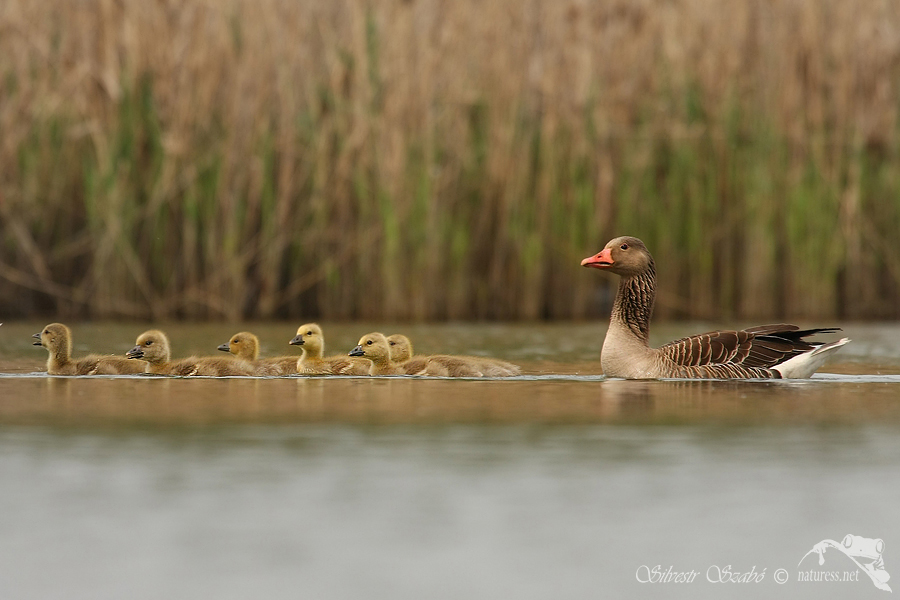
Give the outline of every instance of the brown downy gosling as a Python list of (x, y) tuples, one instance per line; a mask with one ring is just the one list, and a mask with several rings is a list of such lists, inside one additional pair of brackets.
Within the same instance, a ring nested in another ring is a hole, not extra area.
[(407, 336), (400, 334), (394, 334), (387, 337), (391, 362), (403, 369), (406, 374), (417, 375), (425, 375), (428, 361), (430, 357), (422, 355), (412, 356), (412, 346), (411, 342)]
[(66, 325), (59, 323), (53, 323), (48, 325), (39, 333), (32, 335), (38, 340), (32, 345), (41, 346), (47, 349), (49, 353), (47, 368), (48, 374), (53, 375), (135, 374), (143, 373), (147, 364), (142, 361), (133, 361), (117, 356), (90, 355), (83, 358), (73, 360), (71, 356), (72, 346), (72, 337), (71, 330)]
[(365, 335), (360, 339), (358, 344), (354, 349), (350, 351), (349, 356), (365, 357), (371, 361), (372, 365), (369, 374), (374, 376), (385, 375), (403, 375), (407, 374), (403, 369), (392, 362), (390, 355), (390, 347), (386, 337), (382, 333), (374, 332)]
[(302, 350), (302, 356), (296, 362), (296, 372), (302, 375), (368, 375), (372, 367), (370, 360), (345, 356), (335, 356), (324, 358), (324, 338), (323, 333), (319, 325), (315, 323), (308, 323), (299, 327), (296, 336), (290, 340), (289, 345), (299, 345)]
[(227, 343), (217, 346), (218, 350), (231, 353), (238, 360), (248, 363), (252, 368), (255, 375), (260, 376), (281, 376), (297, 373), (296, 367), (298, 358), (294, 356), (284, 356), (259, 359), (259, 341), (257, 336), (249, 332), (240, 332), (233, 335)]
[(412, 343), (405, 335), (395, 334), (387, 338), (391, 349), (391, 359), (407, 371), (431, 376), (448, 377), (506, 377), (520, 375), (520, 366), (505, 361), (485, 357), (448, 355), (412, 356)]
[(464, 357), (456, 357), (449, 355), (422, 355), (412, 356), (412, 344), (408, 337), (401, 334), (393, 334), (387, 338), (390, 348), (391, 361), (408, 373), (441, 377), (480, 377), (484, 376), (480, 366)]
[(158, 330), (151, 330), (141, 334), (136, 340), (136, 344), (125, 356), (130, 359), (142, 359), (147, 361), (146, 373), (179, 376), (244, 376), (253, 375), (252, 369), (248, 364), (223, 357), (193, 357), (172, 361), (169, 340), (163, 332)]

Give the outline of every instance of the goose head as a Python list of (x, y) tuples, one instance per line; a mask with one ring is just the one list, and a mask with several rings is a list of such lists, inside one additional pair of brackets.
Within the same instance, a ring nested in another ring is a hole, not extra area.
[(151, 330), (141, 334), (136, 341), (136, 345), (126, 353), (126, 357), (132, 359), (142, 359), (150, 363), (164, 363), (169, 361), (170, 357), (170, 348), (168, 338), (162, 331), (156, 330)]
[(48, 325), (40, 332), (32, 335), (36, 340), (32, 345), (45, 347), (53, 355), (71, 356), (72, 340), (71, 331), (66, 325), (59, 323), (53, 323)]
[(288, 343), (291, 345), (299, 345), (308, 356), (317, 357), (322, 357), (324, 353), (324, 338), (322, 330), (318, 324), (314, 323), (307, 323), (299, 327), (296, 336)]
[(391, 362), (401, 363), (410, 359), (413, 353), (411, 342), (407, 336), (400, 334), (394, 334), (386, 338), (389, 346), (389, 351)]
[(652, 268), (653, 259), (643, 242), (637, 238), (629, 236), (622, 236), (609, 241), (602, 251), (595, 255), (584, 259), (581, 263), (582, 266), (595, 268), (612, 272), (625, 277), (640, 275)]
[(376, 364), (385, 364), (390, 362), (390, 347), (386, 337), (382, 333), (375, 332), (364, 335), (360, 340), (358, 344), (354, 349), (349, 352), (349, 356), (358, 356), (367, 358)]

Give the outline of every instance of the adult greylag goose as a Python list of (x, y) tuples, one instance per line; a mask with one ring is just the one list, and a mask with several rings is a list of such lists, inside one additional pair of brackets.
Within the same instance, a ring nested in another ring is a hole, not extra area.
[(408, 337), (400, 334), (395, 334), (387, 338), (390, 348), (391, 360), (409, 374), (421, 374), (433, 376), (452, 377), (506, 377), (519, 375), (520, 371), (519, 366), (502, 360), (484, 357), (447, 355), (413, 356), (411, 342)]
[(48, 374), (55, 375), (135, 374), (144, 372), (147, 364), (142, 361), (133, 361), (117, 356), (89, 355), (79, 359), (72, 359), (72, 335), (69, 327), (61, 323), (50, 323), (40, 332), (33, 335), (36, 340), (32, 345), (41, 346), (47, 349), (49, 354), (47, 365)]
[(298, 356), (283, 356), (259, 359), (259, 338), (251, 332), (240, 332), (233, 335), (227, 343), (222, 344), (217, 347), (218, 351), (230, 352), (236, 359), (248, 363), (252, 368), (255, 375), (260, 376), (282, 376), (297, 373)]
[(390, 347), (386, 337), (382, 333), (374, 332), (365, 335), (361, 337), (357, 346), (349, 352), (349, 356), (354, 357), (363, 357), (370, 360), (372, 364), (370, 369), (369, 374), (374, 376), (387, 375), (406, 375), (406, 371), (391, 361), (390, 351)]
[(296, 362), (296, 372), (302, 375), (369, 375), (372, 366), (370, 360), (340, 356), (324, 357), (324, 337), (321, 327), (315, 323), (307, 323), (298, 328), (297, 334), (288, 344), (293, 345), (300, 345), (302, 350), (302, 355)]
[(839, 328), (800, 329), (797, 325), (783, 324), (764, 325), (743, 330), (714, 331), (677, 340), (658, 348), (651, 348), (648, 342), (649, 326), (655, 299), (656, 276), (653, 258), (641, 240), (634, 237), (625, 236), (612, 239), (599, 254), (583, 259), (581, 265), (612, 272), (620, 276), (618, 291), (612, 308), (610, 324), (601, 352), (601, 364), (606, 376), (628, 378), (701, 378), (724, 379), (773, 378), (808, 378), (824, 363), (827, 357), (850, 340), (845, 338), (829, 343), (810, 342), (803, 339), (814, 334), (837, 332)]
[(169, 341), (164, 332), (157, 330), (149, 330), (138, 336), (135, 346), (125, 354), (128, 359), (141, 359), (146, 361), (146, 373), (155, 374), (181, 376), (244, 376), (253, 375), (253, 369), (249, 364), (224, 357), (191, 357), (172, 361)]

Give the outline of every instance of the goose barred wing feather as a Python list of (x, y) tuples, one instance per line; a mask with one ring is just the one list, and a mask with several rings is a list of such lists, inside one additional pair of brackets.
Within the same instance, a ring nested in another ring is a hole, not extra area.
[(802, 330), (795, 325), (785, 324), (774, 324), (754, 327), (738, 331), (715, 331), (680, 339), (660, 347), (660, 353), (680, 367), (700, 367), (726, 364), (737, 365), (752, 369), (769, 369), (795, 356), (812, 350), (821, 344), (816, 342), (807, 342), (802, 338), (819, 333), (832, 333), (839, 330), (834, 328), (826, 328)]
[(662, 346), (659, 350), (662, 355), (677, 365), (686, 367), (728, 363), (730, 362), (741, 363), (750, 353), (753, 335), (743, 331), (715, 331), (679, 339)]

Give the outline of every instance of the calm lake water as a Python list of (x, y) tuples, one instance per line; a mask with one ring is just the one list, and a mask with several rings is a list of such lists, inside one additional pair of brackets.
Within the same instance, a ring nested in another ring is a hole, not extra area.
[[(180, 379), (151, 377), (47, 377), (43, 371), (47, 351), (30, 345), (43, 323), (5, 323), (0, 332), (0, 599), (243, 598), (401, 599), (444, 598), (876, 598), (884, 594), (851, 559), (835, 550), (801, 559), (819, 541), (855, 535), (884, 540), (884, 571), (900, 574), (900, 325), (844, 325), (851, 342), (813, 380), (762, 382), (604, 380), (598, 364), (605, 324), (523, 325), (324, 325), (329, 353), (346, 353), (366, 331), (407, 332), (422, 353), (446, 352), (490, 355), (518, 362), (526, 373), (517, 379), (484, 381), (399, 378)], [(203, 325), (167, 325), (176, 355), (211, 354), (237, 330), (256, 331), (267, 355), (296, 353), (287, 343), (297, 327), (289, 324)], [(145, 325), (75, 324), (76, 356), (90, 351), (124, 354)], [(697, 574), (691, 583), (638, 583), (656, 567)], [(716, 324), (656, 326), (654, 344), (712, 327)], [(797, 579), (808, 571), (856, 574), (857, 581), (804, 582)], [(710, 583), (725, 571), (764, 573), (759, 583)], [(776, 584), (775, 572), (784, 568), (789, 581)]]

